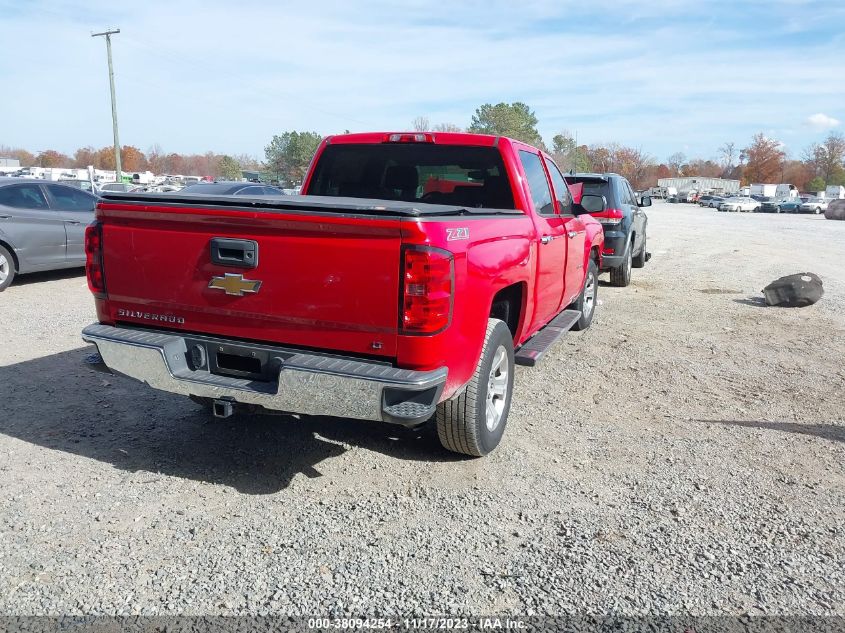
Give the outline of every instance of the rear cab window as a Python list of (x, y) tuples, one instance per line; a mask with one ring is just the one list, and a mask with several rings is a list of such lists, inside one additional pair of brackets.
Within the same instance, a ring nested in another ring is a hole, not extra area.
[(420, 143), (385, 143), (381, 144), (346, 144), (328, 145), (320, 155), (307, 191), (307, 195), (380, 199), (475, 208), (514, 209), (515, 203), (501, 154), (497, 148), (489, 147), (426, 144)]

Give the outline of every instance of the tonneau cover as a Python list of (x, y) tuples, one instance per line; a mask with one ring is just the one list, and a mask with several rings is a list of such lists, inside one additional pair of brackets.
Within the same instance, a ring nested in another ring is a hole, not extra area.
[(247, 208), (253, 211), (273, 211), (330, 212), (334, 213), (420, 217), (431, 216), (476, 215), (523, 215), (522, 211), (514, 209), (502, 209), (480, 208), (398, 201), (344, 197), (300, 195), (288, 196), (248, 196), (165, 193), (139, 193), (105, 192), (100, 196), (104, 202), (157, 206), (166, 206)]

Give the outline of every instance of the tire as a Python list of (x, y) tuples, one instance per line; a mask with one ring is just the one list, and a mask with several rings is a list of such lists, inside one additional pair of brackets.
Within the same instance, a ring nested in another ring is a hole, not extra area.
[(6, 289), (12, 282), (16, 274), (15, 267), (15, 260), (9, 251), (4, 247), (0, 245), (0, 292)]
[(820, 207), (816, 207), (813, 213), (817, 215), (821, 213), (821, 211)]
[(572, 329), (578, 331), (587, 330), (590, 326), (594, 316), (597, 299), (598, 279), (599, 272), (598, 267), (594, 259), (590, 258), (582, 291), (577, 300), (568, 307), (572, 309), (581, 311), (581, 316)]
[(647, 254), (647, 235), (644, 231), (642, 245), (640, 253), (632, 259), (632, 264), (633, 268), (644, 268), (647, 260), (646, 252)]
[(630, 283), (631, 279), (632, 257), (632, 245), (629, 238), (626, 248), (623, 262), (620, 266), (610, 269), (610, 284), (616, 287), (627, 287)]
[(439, 404), (435, 414), (438, 437), (443, 447), (454, 452), (477, 457), (487, 455), (497, 447), (504, 433), (511, 402), (513, 388), (514, 366), (513, 342), (510, 331), (503, 321), (490, 318), (488, 322), (482, 352), (473, 376), (459, 395)]

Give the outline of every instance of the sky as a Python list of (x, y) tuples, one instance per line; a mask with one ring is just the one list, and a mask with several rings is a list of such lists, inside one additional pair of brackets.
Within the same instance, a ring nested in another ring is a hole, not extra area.
[(146, 151), (156, 143), (166, 152), (248, 154), (261, 158), (272, 135), (291, 130), (311, 130), (325, 135), (344, 131), (407, 130), (416, 116), (467, 126), (476, 108), (484, 103), (523, 101), (535, 111), (545, 141), (563, 129), (577, 135), (579, 144), (615, 142), (639, 148), (661, 161), (678, 150), (690, 157), (717, 158), (719, 145), (731, 141), (744, 148), (756, 132), (778, 139), (793, 158), (832, 131), (845, 131), (845, 3), (840, 0), (697, 0), (549, 0), (299, 1), (182, 1), (158, 2), (0, 0), (0, 145), (72, 153), (77, 147), (111, 145), (112, 135), (105, 42), (90, 33), (116, 27), (113, 45), (120, 141)]

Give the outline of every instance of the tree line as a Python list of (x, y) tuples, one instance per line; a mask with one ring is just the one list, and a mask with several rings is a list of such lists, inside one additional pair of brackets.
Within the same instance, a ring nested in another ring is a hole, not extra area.
[[(174, 152), (164, 152), (158, 144), (148, 149), (146, 153), (134, 146), (124, 145), (121, 149), (121, 167), (124, 172), (139, 172), (150, 171), (156, 174), (203, 175), (211, 178), (240, 179), (242, 170), (261, 170), (265, 167), (260, 161), (247, 155), (231, 155), (208, 152), (201, 154), (182, 154)], [(33, 154), (25, 149), (0, 146), (0, 157), (5, 157), (18, 159), (22, 167), (53, 167), (85, 169), (90, 165), (97, 169), (108, 170), (115, 170), (114, 146), (109, 146), (98, 149), (90, 146), (79, 148), (70, 156), (52, 149)]]
[[(799, 157), (788, 157), (779, 141), (758, 132), (744, 148), (732, 141), (724, 143), (719, 149), (717, 157), (707, 159), (687, 157), (678, 151), (661, 162), (641, 149), (613, 143), (578, 144), (573, 134), (566, 129), (555, 134), (548, 146), (537, 129), (538, 119), (533, 110), (523, 102), (484, 104), (476, 109), (467, 128), (448, 122), (433, 123), (428, 117), (418, 116), (411, 121), (411, 131), (467, 132), (508, 136), (538, 147), (550, 153), (562, 170), (569, 171), (615, 172), (625, 176), (637, 190), (655, 186), (660, 178), (691, 176), (718, 177), (740, 180), (743, 184), (758, 183), (792, 183), (803, 191), (821, 191), (828, 185), (845, 185), (845, 136), (832, 132), (823, 143), (810, 145)], [(266, 167), (277, 178), (293, 185), (300, 182), (322, 137), (318, 132), (286, 132), (275, 136), (265, 149)]]
[[(828, 185), (845, 185), (845, 136), (832, 131), (823, 142), (810, 145), (797, 157), (788, 156), (782, 143), (761, 133), (755, 134), (745, 147), (732, 141), (724, 143), (718, 150), (718, 156), (706, 159), (687, 157), (679, 151), (660, 161), (639, 148), (614, 143), (579, 144), (571, 132), (563, 130), (554, 135), (548, 146), (537, 129), (538, 117), (525, 102), (484, 104), (477, 108), (466, 127), (448, 122), (433, 123), (425, 116), (415, 117), (409, 127), (414, 131), (468, 132), (508, 136), (541, 148), (550, 153), (564, 171), (616, 172), (626, 177), (637, 190), (656, 185), (659, 178), (687, 176), (718, 177), (740, 180), (743, 184), (758, 183), (791, 183), (803, 191), (821, 191)], [(207, 176), (213, 178), (240, 178), (241, 170), (262, 171), (262, 178), (290, 186), (300, 184), (323, 135), (314, 131), (288, 131), (273, 137), (266, 147), (263, 162), (247, 155), (191, 154), (165, 153), (157, 144), (144, 153), (134, 146), (124, 146), (120, 152), (124, 172), (149, 170), (159, 174), (183, 174)], [(35, 155), (25, 150), (0, 146), (0, 156), (18, 158), (23, 166), (97, 167), (103, 169), (114, 169), (114, 152), (111, 146), (97, 150), (91, 147), (79, 148), (72, 157), (48, 149)]]

